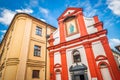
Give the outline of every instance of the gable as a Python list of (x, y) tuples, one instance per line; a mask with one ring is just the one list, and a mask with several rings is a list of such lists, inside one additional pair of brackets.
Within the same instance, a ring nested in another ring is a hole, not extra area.
[(68, 15), (76, 13), (74, 12), (82, 11), (82, 8), (72, 8), (71, 7), (67, 8), (59, 17), (58, 20), (59, 20), (67, 16)]
[(69, 14), (74, 12), (76, 10), (69, 10), (62, 16), (65, 16)]

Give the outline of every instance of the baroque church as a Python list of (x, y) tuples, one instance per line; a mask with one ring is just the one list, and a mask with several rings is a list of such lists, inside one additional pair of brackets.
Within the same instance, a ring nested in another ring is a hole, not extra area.
[(48, 48), (49, 49), (50, 65), (50, 80), (119, 80), (120, 78), (120, 72), (118, 67), (115, 61), (111, 50), (108, 41), (107, 34), (107, 30), (103, 28), (103, 24), (100, 20), (99, 22), (98, 16), (95, 16), (91, 18), (88, 18), (84, 16), (82, 8), (75, 8), (69, 7), (71, 8), (67, 8), (60, 16), (57, 20), (58, 20), (58, 24), (59, 26), (57, 30), (51, 34), (49, 39), (48, 41), (50, 45)]

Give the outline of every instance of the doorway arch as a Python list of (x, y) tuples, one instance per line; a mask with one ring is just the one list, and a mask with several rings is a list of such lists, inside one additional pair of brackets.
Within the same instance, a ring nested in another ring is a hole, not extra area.
[(76, 65), (72, 65), (69, 69), (71, 75), (71, 79), (74, 80), (88, 80), (87, 71), (87, 66), (83, 64), (82, 63), (78, 65), (76, 62)]

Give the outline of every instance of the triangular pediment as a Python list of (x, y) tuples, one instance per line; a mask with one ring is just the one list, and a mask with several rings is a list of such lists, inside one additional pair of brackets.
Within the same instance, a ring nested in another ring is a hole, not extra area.
[(82, 8), (74, 8), (70, 7), (66, 9), (61, 15), (62, 16), (59, 16), (58, 20), (70, 14), (80, 11), (82, 11)]

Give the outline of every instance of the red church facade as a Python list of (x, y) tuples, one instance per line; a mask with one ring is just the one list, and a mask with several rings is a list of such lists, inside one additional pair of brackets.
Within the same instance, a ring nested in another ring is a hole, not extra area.
[(84, 17), (83, 12), (81, 8), (67, 8), (58, 19), (59, 28), (50, 36), (49, 41), (50, 46), (48, 48), (50, 52), (49, 51), (50, 59), (50, 80), (119, 80), (120, 78), (120, 70), (119, 70), (115, 61), (111, 50), (109, 46), (108, 40), (106, 35), (107, 33), (108, 32), (104, 29), (103, 28), (103, 24), (100, 20), (99, 22), (98, 16), (94, 16), (93, 18), (88, 18)]

